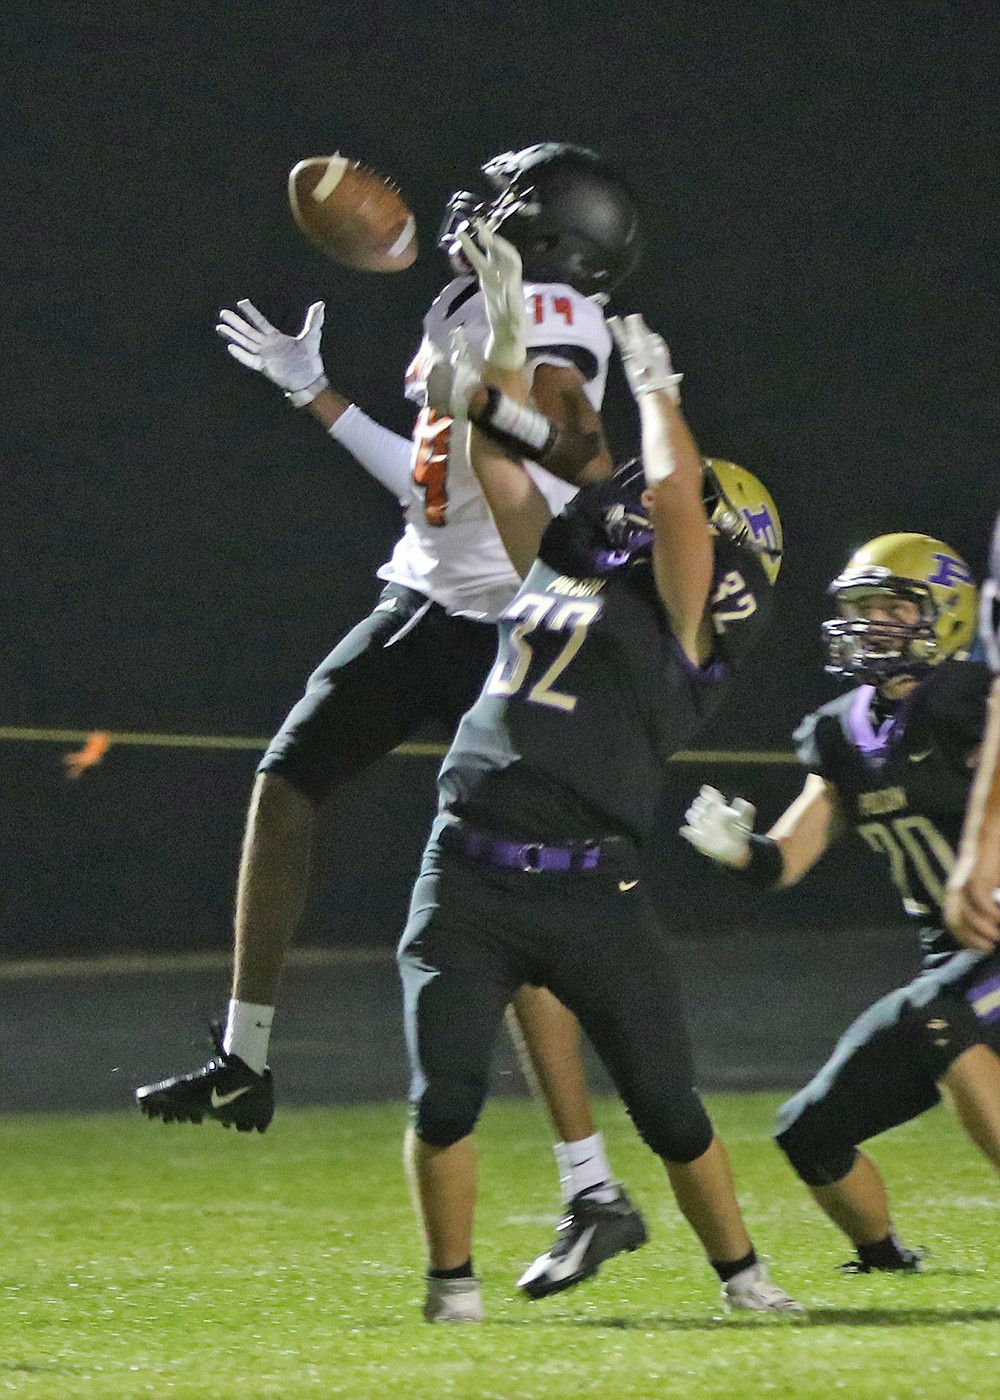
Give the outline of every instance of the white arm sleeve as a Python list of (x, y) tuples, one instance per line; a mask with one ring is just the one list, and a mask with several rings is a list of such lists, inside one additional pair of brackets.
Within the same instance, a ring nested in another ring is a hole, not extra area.
[(413, 443), (376, 422), (352, 403), (337, 419), (329, 430), (330, 436), (343, 445), (370, 474), (397, 497), (401, 505), (407, 505), (413, 498), (411, 471)]

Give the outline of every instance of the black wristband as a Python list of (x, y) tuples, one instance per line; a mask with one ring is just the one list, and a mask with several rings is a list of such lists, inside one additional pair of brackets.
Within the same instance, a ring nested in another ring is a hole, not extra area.
[(517, 403), (493, 386), (487, 386), (487, 404), (471, 421), (486, 436), (500, 445), (514, 456), (542, 462), (558, 437), (558, 429), (537, 410)]
[(751, 833), (748, 838), (749, 860), (745, 868), (731, 867), (734, 874), (747, 883), (759, 889), (768, 890), (775, 888), (780, 881), (784, 872), (784, 860), (779, 844), (768, 836)]

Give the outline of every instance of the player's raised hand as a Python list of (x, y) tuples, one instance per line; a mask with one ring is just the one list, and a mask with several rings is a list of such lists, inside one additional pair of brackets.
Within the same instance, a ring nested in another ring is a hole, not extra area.
[(476, 367), (463, 330), (457, 327), (450, 335), (450, 352), (447, 356), (437, 351), (426, 376), (426, 402), (437, 413), (447, 415), (458, 421), (467, 419), (469, 402), (476, 390), (482, 386), (481, 371)]
[(683, 376), (673, 370), (668, 347), (662, 337), (649, 329), (640, 313), (633, 313), (624, 318), (612, 317), (608, 319), (608, 325), (620, 351), (624, 370), (630, 389), (637, 400), (650, 393), (664, 391), (675, 405), (680, 403), (680, 396), (678, 386)]
[(327, 384), (320, 352), (325, 306), (323, 302), (315, 302), (308, 308), (303, 325), (296, 337), (279, 332), (247, 298), (237, 302), (238, 313), (227, 309), (222, 309), (216, 331), (226, 342), (229, 353), (242, 364), (260, 373), (283, 390), (297, 408), (311, 401)]
[(710, 785), (704, 785), (685, 815), (685, 825), (680, 828), (680, 834), (702, 854), (719, 863), (738, 868), (745, 866), (749, 857), (749, 837), (752, 831), (756, 814), (756, 808), (746, 799), (736, 797), (730, 805), (723, 794)]
[(484, 359), (501, 371), (518, 371), (526, 362), (525, 336), (526, 317), (521, 258), (516, 248), (480, 219), (474, 222), (475, 240), (466, 228), (458, 236), (464, 254), (479, 278), (489, 330)]

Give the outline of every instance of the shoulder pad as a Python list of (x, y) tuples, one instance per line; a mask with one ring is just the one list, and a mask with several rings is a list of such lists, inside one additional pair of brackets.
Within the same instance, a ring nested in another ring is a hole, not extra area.
[(987, 696), (993, 678), (987, 665), (974, 661), (946, 661), (930, 673), (914, 694), (911, 713), (927, 722), (943, 745), (968, 749), (981, 741), (984, 727)]
[(793, 733), (793, 743), (800, 763), (809, 770), (834, 781), (839, 762), (852, 748), (846, 727), (849, 722), (850, 710), (858, 691), (856, 687), (847, 693), (837, 696), (803, 718)]

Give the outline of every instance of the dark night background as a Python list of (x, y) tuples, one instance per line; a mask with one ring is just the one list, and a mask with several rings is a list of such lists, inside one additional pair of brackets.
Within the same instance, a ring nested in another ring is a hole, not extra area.
[[(817, 637), (825, 583), (857, 544), (888, 529), (926, 530), (956, 545), (980, 572), (997, 494), (994, 269), (997, 22), (987, 4), (714, 3), (354, 3), (8, 3), (0, 21), (8, 61), (3, 262), (5, 657), (0, 725), (267, 736), (315, 663), (374, 601), (375, 573), (401, 529), (396, 503), (262, 380), (232, 363), (212, 330), (216, 309), (248, 294), (282, 327), (295, 330), (310, 299), (326, 298), (325, 354), (331, 381), (395, 430), (410, 431), (400, 383), (427, 304), (448, 275), (432, 244), (443, 201), (493, 153), (547, 138), (593, 145), (629, 175), (645, 201), (649, 246), (640, 272), (618, 292), (617, 310), (641, 309), (684, 369), (686, 413), (705, 451), (744, 462), (768, 482), (783, 514), (788, 553), (780, 584), (781, 624), (703, 745), (786, 749), (794, 721), (830, 693)], [(255, 754), (120, 746), (77, 784), (63, 778), (58, 745), (0, 743), (4, 945), (9, 953), (226, 947), (235, 864)], [(308, 941), (389, 943), (396, 933), (432, 803), (434, 760), (395, 758), (352, 785), (326, 825)], [(766, 906), (706, 875), (669, 835), (686, 800), (704, 778), (757, 797), (767, 820), (796, 788), (792, 767), (677, 767), (677, 795), (664, 818), (665, 860), (694, 899), (664, 904), (674, 929), (894, 921), (895, 903), (854, 855), (848, 881), (832, 865), (807, 888)], [(285, 173), (297, 159), (340, 149), (395, 175), (419, 218), (424, 255), (399, 278), (347, 273), (304, 244), (285, 208)], [(632, 405), (616, 368), (605, 412), (616, 444), (631, 445)]]

